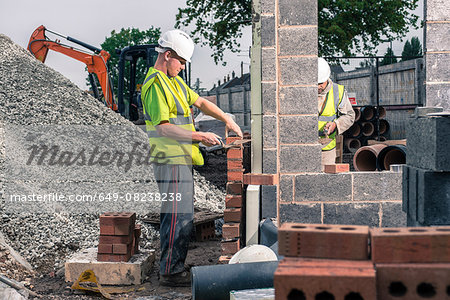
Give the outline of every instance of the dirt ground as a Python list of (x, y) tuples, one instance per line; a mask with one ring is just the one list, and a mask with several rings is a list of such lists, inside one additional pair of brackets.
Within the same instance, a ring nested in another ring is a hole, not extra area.
[[(159, 240), (153, 245), (156, 250), (156, 258), (151, 271), (143, 284), (134, 287), (134, 291), (121, 294), (113, 294), (114, 299), (145, 299), (164, 300), (169, 299), (186, 300), (192, 298), (191, 287), (172, 288), (160, 286), (158, 281), (159, 275), (158, 267), (159, 257)], [(71, 283), (66, 283), (64, 279), (64, 273), (61, 269), (60, 271), (48, 274), (44, 274), (32, 279), (30, 287), (34, 291), (43, 296), (43, 299), (100, 299), (103, 297), (98, 293), (80, 291), (70, 289)], [(220, 237), (204, 242), (192, 242), (191, 241), (186, 262), (187, 267), (218, 264), (218, 260), (221, 254)], [(226, 180), (226, 155), (209, 155), (206, 165), (195, 169), (211, 182), (220, 188), (225, 190)]]

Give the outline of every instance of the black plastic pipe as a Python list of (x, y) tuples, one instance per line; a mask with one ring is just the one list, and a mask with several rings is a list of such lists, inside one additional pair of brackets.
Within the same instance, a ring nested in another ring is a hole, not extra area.
[(193, 300), (230, 300), (230, 291), (234, 290), (238, 290), (274, 287), (274, 274), (279, 262), (277, 261), (270, 262), (262, 262), (220, 265), (200, 266), (191, 268), (192, 284), (192, 294)]

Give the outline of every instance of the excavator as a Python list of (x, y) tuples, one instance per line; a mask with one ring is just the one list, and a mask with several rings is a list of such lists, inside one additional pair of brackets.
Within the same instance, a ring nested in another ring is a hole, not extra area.
[[(82, 62), (86, 64), (89, 75), (89, 79), (94, 95), (94, 97), (102, 101), (97, 88), (94, 74), (96, 75), (100, 84), (106, 106), (119, 113), (124, 117), (137, 124), (143, 124), (142, 105), (140, 99), (140, 91), (141, 83), (136, 80), (138, 76), (137, 71), (138, 62), (142, 59), (145, 61), (146, 69), (154, 65), (158, 54), (155, 50), (156, 44), (148, 44), (129, 46), (122, 49), (116, 49), (115, 52), (119, 56), (118, 71), (117, 101), (115, 101), (112, 82), (110, 77), (107, 63), (111, 56), (108, 52), (71, 37), (62, 35), (56, 32), (49, 30), (42, 25), (33, 32), (30, 38), (28, 45), (28, 49), (40, 62), (45, 62), (49, 50), (55, 51), (63, 54)], [(91, 53), (63, 44), (58, 40), (51, 40), (46, 35), (46, 31), (81, 46), (91, 51)], [(187, 70), (183, 70), (180, 75), (188, 84), (190, 84), (190, 63)], [(128, 94), (125, 94), (125, 84), (128, 84)]]
[[(106, 51), (93, 46), (68, 36), (64, 36), (60, 34), (47, 29), (41, 24), (33, 33), (30, 38), (27, 49), (39, 60), (44, 63), (46, 59), (49, 50), (59, 52), (86, 64), (89, 75), (89, 80), (93, 89), (94, 97), (101, 100), (93, 74), (96, 74), (97, 77), (102, 89), (106, 106), (115, 111), (118, 110), (117, 104), (114, 102), (114, 98), (112, 86), (108, 71), (107, 62), (111, 55)], [(58, 40), (52, 41), (46, 35), (46, 30), (56, 35), (64, 38), (93, 52), (91, 53), (63, 44)]]

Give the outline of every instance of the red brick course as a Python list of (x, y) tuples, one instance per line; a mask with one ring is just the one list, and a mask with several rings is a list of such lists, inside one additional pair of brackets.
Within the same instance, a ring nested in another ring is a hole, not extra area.
[(227, 150), (227, 158), (230, 159), (240, 159), (242, 162), (243, 156), (243, 147), (241, 146), (236, 148), (231, 148)]
[(242, 199), (242, 195), (227, 195), (225, 200), (226, 208), (238, 208), (242, 207), (243, 203)]
[(325, 165), (324, 168), (324, 172), (327, 173), (332, 173), (332, 174), (345, 172), (349, 172), (349, 164), (334, 164), (330, 165)]
[(240, 239), (235, 239), (237, 240), (229, 241), (222, 241), (221, 243), (222, 255), (232, 255), (239, 251), (240, 249)]
[(241, 234), (240, 229), (240, 223), (227, 223), (222, 226), (222, 235), (224, 239), (231, 239), (240, 237)]
[(243, 175), (244, 169), (234, 169), (232, 170), (228, 170), (227, 174), (227, 178), (228, 182), (237, 182), (242, 183), (244, 179), (244, 173)]
[(450, 263), (450, 225), (443, 227), (418, 227), (396, 228), (374, 228), (370, 229), (372, 260), (375, 263)]
[(243, 193), (243, 184), (241, 183), (236, 183), (228, 182), (226, 186), (226, 190), (228, 195), (242, 195)]
[(278, 232), (279, 250), (279, 254), (284, 256), (297, 257), (326, 258), (337, 259), (360, 260), (365, 260), (369, 259), (368, 248), (369, 226), (339, 225), (305, 224), (289, 223), (283, 223)]
[(240, 208), (226, 208), (224, 211), (224, 219), (225, 223), (230, 222), (241, 222), (242, 218), (242, 209)]
[(277, 174), (264, 174), (246, 173), (248, 174), (244, 174), (244, 184), (249, 185), (277, 185), (278, 183), (278, 178)]
[(340, 261), (340, 266), (324, 265), (318, 259), (315, 265), (313, 260), (308, 266), (303, 265), (302, 260), (294, 258), (285, 258), (285, 264), (280, 263), (274, 275), (275, 300), (286, 299), (353, 299), (376, 300), (376, 283), (374, 267), (370, 261), (359, 262), (357, 267), (354, 266), (355, 261)]

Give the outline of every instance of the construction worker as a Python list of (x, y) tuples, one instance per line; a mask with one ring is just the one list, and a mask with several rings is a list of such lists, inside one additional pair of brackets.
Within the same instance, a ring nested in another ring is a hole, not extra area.
[(328, 138), (332, 140), (328, 143), (325, 143), (322, 149), (322, 166), (336, 163), (336, 135), (341, 134), (351, 127), (355, 119), (355, 113), (349, 100), (346, 92), (344, 86), (332, 82), (330, 78), (331, 72), (330, 67), (326, 60), (322, 58), (318, 58), (318, 91), (319, 135), (320, 138)]
[(190, 62), (194, 49), (194, 44), (191, 38), (181, 30), (172, 30), (163, 34), (159, 40), (156, 50), (159, 54), (154, 66), (149, 69), (143, 84), (141, 96), (147, 131), (149, 137), (150, 145), (153, 149), (151, 158), (160, 194), (161, 202), (160, 225), (160, 243), (161, 247), (160, 268), (160, 284), (168, 286), (190, 286), (190, 272), (186, 270), (184, 264), (187, 254), (189, 242), (193, 228), (193, 199), (194, 193), (192, 165), (203, 165), (203, 158), (199, 150), (199, 141), (208, 146), (222, 143), (219, 136), (210, 132), (197, 132), (194, 127), (191, 112), (189, 108), (192, 104), (204, 113), (224, 122), (227, 131), (231, 130), (242, 138), (242, 132), (238, 125), (216, 105), (198, 95), (178, 76), (179, 72), (185, 69), (186, 62)]

